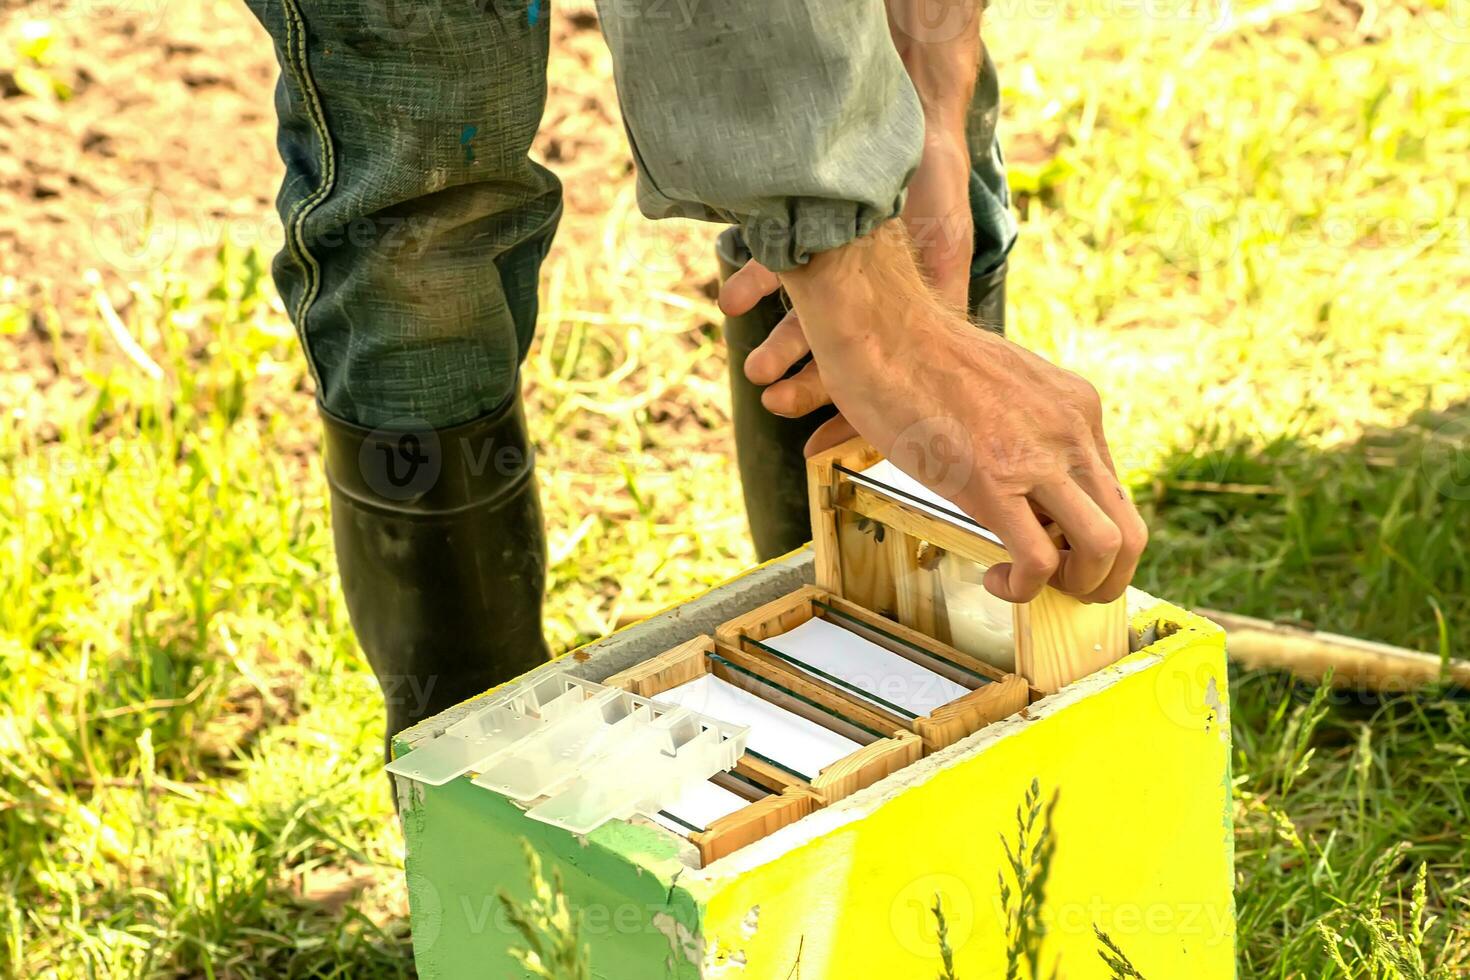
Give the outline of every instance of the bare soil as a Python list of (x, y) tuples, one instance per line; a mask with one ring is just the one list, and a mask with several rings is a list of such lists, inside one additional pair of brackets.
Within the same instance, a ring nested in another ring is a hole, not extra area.
[[(279, 71), (270, 39), (242, 2), (234, 0), (0, 0), (0, 301), (29, 310), (30, 324), (0, 344), (0, 407), (36, 409), (49, 388), (68, 379), (57, 363), (99, 313), (87, 276), (94, 269), (112, 303), (124, 318), (134, 298), (130, 284), (147, 281), (161, 270), (199, 287), (212, 281), (215, 254), (227, 243), (275, 254), (282, 236), (273, 201), (283, 170), (275, 148), (273, 93)], [(589, 0), (556, 5), (548, 107), (535, 152), (562, 176), (567, 188), (566, 214), (559, 237), (560, 248), (599, 233), (612, 197), (630, 185), (632, 165), (618, 119), (608, 56)], [(46, 22), (53, 38), (40, 66), (21, 51), (28, 23)], [(35, 92), (38, 77), (49, 89)]]

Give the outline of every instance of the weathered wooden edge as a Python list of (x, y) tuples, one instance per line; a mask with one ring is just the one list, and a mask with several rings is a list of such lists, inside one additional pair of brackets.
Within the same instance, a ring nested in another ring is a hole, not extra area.
[(926, 755), (944, 748), (980, 730), (990, 724), (1011, 716), (1027, 705), (1029, 698), (1029, 687), (1019, 675), (1009, 675), (1003, 680), (983, 686), (915, 721), (914, 729), (923, 741)]
[(841, 556), (836, 508), (836, 489), (839, 481), (835, 465), (840, 464), (850, 469), (863, 469), (880, 459), (881, 455), (863, 439), (855, 437), (807, 459), (809, 504), (813, 536), (815, 583), (830, 591), (842, 593)]
[(644, 662), (628, 668), (607, 678), (603, 683), (621, 688), (641, 697), (652, 697), (656, 693), (695, 679), (707, 672), (703, 657), (716, 648), (714, 638), (707, 636), (699, 636), (682, 643)]
[(1110, 665), (1129, 653), (1127, 610), (1123, 596), (1107, 604), (1088, 604), (1051, 588), (1046, 588), (1032, 602), (1014, 606), (1017, 671), (1027, 678), (1031, 685), (1043, 693), (1053, 693), (1071, 683)]
[[(770, 601), (718, 625), (715, 629), (716, 640), (734, 648), (741, 648), (740, 639), (747, 636), (757, 641), (791, 630), (812, 617), (811, 601), (815, 598), (825, 598), (829, 593), (815, 586), (804, 586), (792, 592)], [(772, 629), (773, 624), (783, 628)]]
[(859, 751), (826, 767), (812, 783), (812, 788), (825, 802), (830, 803), (850, 795), (922, 758), (923, 742), (917, 735), (903, 730), (891, 737), (873, 742)]
[(799, 786), (792, 786), (779, 793), (770, 795), (716, 821), (703, 831), (692, 833), (689, 838), (699, 850), (703, 867), (714, 861), (767, 836), (810, 814), (823, 805), (822, 799), (809, 789)]

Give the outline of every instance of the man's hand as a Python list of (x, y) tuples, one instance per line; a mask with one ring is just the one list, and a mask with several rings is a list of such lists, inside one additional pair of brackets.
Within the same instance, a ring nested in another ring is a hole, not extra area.
[[(973, 221), (968, 194), (970, 164), (962, 120), (956, 128), (941, 128), (928, 121), (924, 154), (918, 171), (910, 184), (902, 219), (919, 253), (923, 270), (936, 295), (962, 315), (967, 306), (973, 241)], [(762, 344), (748, 355), (743, 370), (752, 383), (766, 387), (761, 400), (767, 411), (787, 417), (801, 417), (832, 401), (824, 386), (818, 366), (814, 361), (790, 378), (784, 378), (787, 371), (810, 351), (798, 313), (790, 310)], [(728, 315), (743, 315), (782, 284), (776, 275), (752, 259), (723, 285), (718, 303)], [(841, 414), (822, 424), (807, 445), (808, 455), (842, 442), (855, 432)]]
[[(936, 490), (1001, 538), (1014, 560), (991, 568), (984, 579), (988, 591), (1010, 601), (1029, 601), (1046, 583), (1089, 601), (1108, 601), (1120, 595), (1132, 577), (1148, 534), (1117, 480), (1102, 429), (1100, 401), (1091, 384), (1000, 337), (975, 328), (927, 289), (902, 226), (892, 221), (871, 236), (814, 256), (808, 264), (779, 276), (802, 316), (801, 325), (779, 337), (780, 355), (771, 354), (771, 367), (808, 343), (815, 361), (794, 377), (768, 388), (763, 400), (784, 414), (804, 414), (829, 396), (850, 426), (910, 475)], [(772, 273), (749, 265), (730, 279), (720, 301), (727, 308), (767, 292)], [(1038, 511), (1056, 521), (1065, 534), (1068, 548), (1060, 553), (1042, 527)]]

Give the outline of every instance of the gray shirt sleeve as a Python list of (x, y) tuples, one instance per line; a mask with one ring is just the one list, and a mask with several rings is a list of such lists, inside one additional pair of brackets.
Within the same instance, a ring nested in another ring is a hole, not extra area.
[(597, 0), (603, 30), (612, 54), (619, 97), (638, 172), (640, 210), (651, 218), (678, 216), (740, 224), (752, 255), (772, 270), (783, 271), (806, 262), (812, 253), (838, 247), (868, 233), (901, 211), (904, 193), (922, 154), (923, 120), (919, 101), (891, 40), (884, 7), (876, 0)]

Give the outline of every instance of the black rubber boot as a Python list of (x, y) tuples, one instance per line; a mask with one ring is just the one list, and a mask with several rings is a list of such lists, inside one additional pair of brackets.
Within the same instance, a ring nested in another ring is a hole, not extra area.
[[(727, 347), (736, 453), (749, 525), (759, 560), (765, 561), (800, 547), (812, 538), (803, 450), (808, 437), (836, 412), (830, 405), (797, 420), (770, 414), (759, 401), (764, 388), (749, 381), (744, 374), (744, 360), (770, 333), (786, 313), (780, 295), (770, 295), (745, 315), (724, 318), (724, 334)], [(997, 333), (1004, 333), (1006, 264), (972, 278), (970, 286), (970, 313), (973, 320)], [(751, 257), (735, 227), (719, 234), (716, 248), (722, 283)], [(793, 367), (788, 376), (805, 364), (805, 359)]]
[(549, 654), (542, 632), (541, 610), (545, 584), (544, 530), (530, 444), (518, 395), (492, 415), (449, 429), (367, 430), (323, 413), (327, 473), (331, 491), (333, 536), (343, 590), (355, 635), (382, 687), (387, 709), (387, 736), (547, 661)]
[[(754, 308), (743, 316), (727, 316), (724, 321), (724, 336), (727, 348), (736, 454), (750, 529), (760, 562), (794, 550), (812, 538), (807, 495), (803, 447), (816, 428), (837, 413), (830, 405), (801, 418), (790, 419), (772, 414), (760, 402), (763, 388), (744, 377), (745, 358), (765, 340), (786, 312), (779, 293), (764, 297)], [(736, 227), (720, 233), (716, 243), (722, 283), (751, 257)], [(789, 371), (788, 376), (801, 368), (809, 358), (805, 358)]]
[(972, 321), (981, 327), (1004, 336), (1006, 298), (1005, 285), (1008, 263), (1003, 261), (999, 266), (986, 273), (971, 276), (968, 293), (969, 315)]

